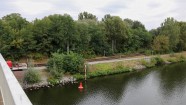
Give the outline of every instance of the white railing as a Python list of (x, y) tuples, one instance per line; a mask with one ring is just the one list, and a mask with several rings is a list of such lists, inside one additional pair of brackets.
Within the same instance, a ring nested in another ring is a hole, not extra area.
[(2, 55), (0, 53), (0, 87), (4, 105), (32, 105), (32, 104), (28, 98), (24, 91), (17, 80), (12, 72), (8, 66)]

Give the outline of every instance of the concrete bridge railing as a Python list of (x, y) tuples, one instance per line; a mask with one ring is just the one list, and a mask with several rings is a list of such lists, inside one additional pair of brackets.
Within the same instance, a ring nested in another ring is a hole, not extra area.
[(8, 66), (2, 55), (0, 53), (0, 89), (3, 100), (3, 105), (32, 105), (32, 104), (28, 98), (24, 91), (17, 80), (12, 72)]

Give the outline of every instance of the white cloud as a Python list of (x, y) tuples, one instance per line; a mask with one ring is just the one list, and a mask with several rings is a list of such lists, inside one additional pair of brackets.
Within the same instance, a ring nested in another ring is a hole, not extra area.
[(18, 11), (24, 14), (36, 15), (44, 12), (50, 11), (54, 8), (55, 8), (51, 3), (43, 1), (36, 1), (34, 2), (30, 0), (15, 0), (15, 1), (11, 3), (15, 5), (15, 7), (19, 8), (18, 9)]

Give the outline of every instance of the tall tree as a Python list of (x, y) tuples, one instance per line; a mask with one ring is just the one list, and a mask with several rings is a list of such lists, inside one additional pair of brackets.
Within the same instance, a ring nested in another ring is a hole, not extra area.
[(67, 52), (68, 54), (70, 50), (70, 46), (72, 46), (74, 41), (78, 38), (76, 37), (75, 32), (75, 23), (71, 16), (67, 14), (62, 15), (64, 16), (64, 21), (62, 25), (63, 28), (62, 33), (64, 35), (65, 43), (67, 46)]
[(125, 23), (124, 23), (120, 17), (116, 16), (104, 15), (106, 16), (102, 19), (105, 25), (105, 29), (106, 35), (108, 38), (109, 42), (110, 42), (112, 47), (112, 51), (113, 53), (117, 50), (123, 50), (124, 48), (123, 44), (125, 43), (128, 37), (128, 30)]
[(165, 20), (161, 25), (161, 29), (160, 33), (161, 35), (165, 35), (169, 37), (170, 46), (170, 50), (176, 51), (177, 49), (177, 45), (179, 42), (180, 28), (178, 22), (173, 18), (169, 18), (165, 19)]
[(94, 15), (90, 13), (86, 12), (83, 12), (78, 15), (78, 20), (82, 20), (86, 19), (97, 20), (97, 17)]
[(26, 25), (29, 25), (29, 23), (25, 18), (21, 17), (21, 15), (17, 13), (14, 13), (7, 15), (2, 18), (2, 22), (1, 22), (3, 25), (1, 40), (3, 40), (3, 47), (1, 49), (3, 54), (4, 54), (10, 57), (11, 56), (15, 58), (17, 58), (22, 55), (24, 55), (24, 53), (26, 49), (23, 49), (24, 44), (26, 40), (25, 41), (24, 36), (26, 36), (25, 32), (24, 34), (23, 32), (24, 28), (28, 26)]
[(178, 49), (182, 51), (185, 50), (186, 50), (186, 22), (179, 22), (180, 30), (180, 34), (179, 39), (180, 37), (179, 43), (177, 47)]
[(36, 45), (34, 49), (33, 48), (33, 52), (39, 52), (43, 54), (46, 54), (47, 55), (51, 53), (53, 48), (52, 41), (53, 39), (50, 33), (51, 22), (49, 18), (47, 17), (44, 18), (40, 20), (41, 19), (38, 19), (34, 20), (32, 32), (33, 32), (33, 36), (36, 43)]

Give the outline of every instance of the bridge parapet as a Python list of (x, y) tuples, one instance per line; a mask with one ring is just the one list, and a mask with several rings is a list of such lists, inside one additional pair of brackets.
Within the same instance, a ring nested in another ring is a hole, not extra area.
[(28, 98), (24, 91), (17, 80), (12, 72), (8, 66), (2, 55), (0, 53), (0, 89), (4, 105), (32, 105), (32, 104)]

